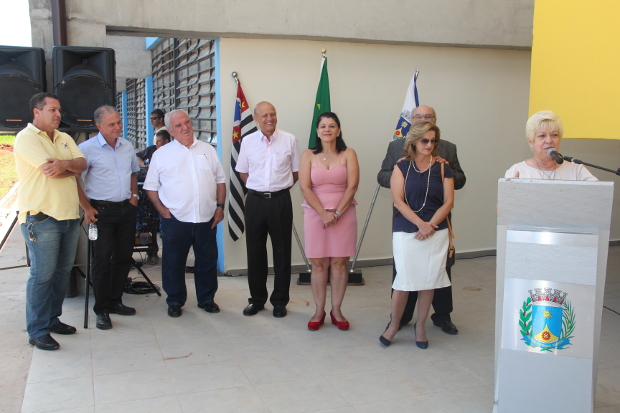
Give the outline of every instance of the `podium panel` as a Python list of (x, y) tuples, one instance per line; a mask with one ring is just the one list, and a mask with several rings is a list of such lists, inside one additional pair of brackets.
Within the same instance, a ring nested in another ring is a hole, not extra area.
[(498, 200), (495, 383), (495, 411), (499, 413), (520, 412), (531, 409), (549, 412), (593, 412), (594, 404), (601, 319), (613, 194), (613, 182), (591, 182), (503, 179), (499, 181)]

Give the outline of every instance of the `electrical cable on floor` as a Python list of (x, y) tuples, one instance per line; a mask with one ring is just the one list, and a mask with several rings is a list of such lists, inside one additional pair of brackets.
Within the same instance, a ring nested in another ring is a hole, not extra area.
[(147, 282), (143, 281), (133, 281), (138, 278), (127, 277), (127, 283), (124, 288), (124, 293), (139, 295), (149, 294), (151, 293), (155, 293), (160, 290), (159, 286), (155, 285), (155, 289), (151, 288)]

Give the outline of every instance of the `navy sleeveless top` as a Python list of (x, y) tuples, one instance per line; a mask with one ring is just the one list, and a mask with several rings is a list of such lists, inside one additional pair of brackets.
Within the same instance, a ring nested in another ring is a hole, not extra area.
[[(441, 175), (441, 164), (438, 162), (433, 163), (432, 167), (421, 173), (417, 172), (412, 165), (410, 168), (410, 161), (404, 160), (396, 163), (403, 175), (407, 180), (405, 184), (405, 195), (410, 208), (414, 211), (420, 209), (423, 205), (427, 188), (428, 174), (431, 174), (426, 203), (423, 209), (416, 213), (423, 221), (428, 222), (439, 208), (443, 205), (444, 199), (444, 193)], [(413, 233), (419, 231), (418, 227), (408, 220), (397, 209), (393, 222), (393, 232), (400, 232)], [(453, 178), (454, 174), (448, 164), (444, 164), (444, 174), (445, 178)], [(444, 219), (438, 226), (437, 230), (447, 229), (447, 221)], [(408, 178), (407, 174), (409, 168)]]

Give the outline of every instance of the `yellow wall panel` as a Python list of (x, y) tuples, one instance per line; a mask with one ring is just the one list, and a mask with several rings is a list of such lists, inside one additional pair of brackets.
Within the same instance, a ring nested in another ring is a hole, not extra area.
[(552, 110), (558, 113), (564, 122), (564, 138), (620, 139), (620, 0), (599, 0), (592, 2), (573, 0), (536, 0), (534, 15), (532, 61), (529, 110), (530, 115), (541, 110)]

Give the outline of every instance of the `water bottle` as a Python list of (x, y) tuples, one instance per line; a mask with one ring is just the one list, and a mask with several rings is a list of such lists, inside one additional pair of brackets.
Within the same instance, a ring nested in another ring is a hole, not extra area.
[(90, 223), (89, 226), (88, 236), (91, 241), (97, 240), (98, 236), (98, 231), (96, 223)]

